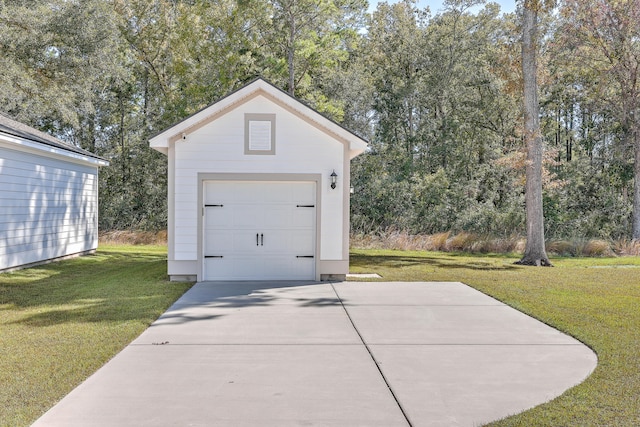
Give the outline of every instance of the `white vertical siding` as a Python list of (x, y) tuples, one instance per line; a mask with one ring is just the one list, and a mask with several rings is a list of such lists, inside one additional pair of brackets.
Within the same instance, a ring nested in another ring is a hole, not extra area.
[[(332, 191), (329, 186), (329, 176), (334, 169), (340, 175), (344, 162), (344, 146), (314, 126), (262, 96), (258, 96), (215, 120), (175, 143), (174, 198), (174, 236), (173, 259), (177, 261), (197, 260), (197, 228), (200, 209), (197, 205), (197, 173), (279, 173), (320, 173), (324, 176), (319, 189), (321, 193), (321, 227), (320, 258), (324, 260), (343, 260), (343, 227), (342, 218), (343, 200), (342, 185)], [(257, 114), (276, 114), (276, 128), (275, 155), (244, 155), (244, 113)]]
[(97, 229), (98, 201), (97, 168), (10, 149), (0, 146), (0, 270), (91, 250), (97, 248)]

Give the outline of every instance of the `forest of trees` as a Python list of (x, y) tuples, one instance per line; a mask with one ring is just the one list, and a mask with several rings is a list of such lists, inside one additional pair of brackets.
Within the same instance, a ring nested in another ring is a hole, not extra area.
[[(261, 75), (370, 142), (370, 150), (352, 163), (352, 228), (357, 233), (376, 233), (392, 228), (410, 233), (468, 232), (498, 236), (525, 235), (525, 146), (524, 142), (521, 51), (522, 31), (521, 3), (516, 13), (503, 14), (497, 4), (478, 0), (446, 0), (441, 11), (420, 10), (414, 2), (381, 3), (369, 14), (365, 0), (0, 0), (0, 108), (15, 118), (109, 159), (111, 166), (100, 171), (100, 228), (158, 230), (166, 227), (166, 158), (148, 147), (148, 138)], [(537, 75), (543, 157), (543, 197), (545, 234), (549, 238), (640, 238), (640, 2), (636, 0), (563, 0), (550, 5), (543, 1), (538, 13), (539, 45)]]

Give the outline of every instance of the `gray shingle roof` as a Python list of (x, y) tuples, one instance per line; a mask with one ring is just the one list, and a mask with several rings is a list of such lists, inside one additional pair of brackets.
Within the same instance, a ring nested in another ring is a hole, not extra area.
[(94, 158), (103, 160), (102, 158), (88, 151), (64, 142), (46, 133), (33, 128), (11, 118), (3, 112), (0, 112), (0, 133), (4, 133), (9, 135), (26, 139), (78, 154)]

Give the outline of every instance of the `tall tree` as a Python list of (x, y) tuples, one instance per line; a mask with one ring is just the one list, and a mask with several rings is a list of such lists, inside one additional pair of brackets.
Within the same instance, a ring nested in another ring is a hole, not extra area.
[(88, 0), (80, 2), (60, 0), (37, 1), (31, 0), (0, 1), (0, 84), (0, 108), (20, 120), (63, 137), (77, 130), (84, 114), (95, 112), (93, 93), (102, 89), (108, 80), (122, 71), (117, 50), (119, 39), (111, 8), (107, 2), (100, 0)]
[(467, 9), (482, 2), (474, 1), (447, 1), (446, 10), (432, 17), (428, 10), (418, 10), (412, 0), (391, 4), (381, 3), (372, 15), (368, 30), (354, 66), (359, 70), (359, 78), (367, 82), (358, 93), (359, 98), (369, 92), (370, 99), (361, 115), (370, 119), (372, 133), (369, 153), (356, 159), (353, 170), (353, 182), (358, 189), (352, 199), (353, 225), (358, 232), (394, 228), (416, 233), (432, 233), (451, 230), (508, 235), (523, 222), (524, 214), (519, 207), (522, 201), (521, 193), (510, 191), (509, 183), (517, 179), (513, 168), (496, 162), (515, 138), (519, 92), (507, 92), (502, 62), (503, 45), (513, 39), (510, 28), (501, 23), (499, 7), (490, 3), (474, 14)]
[(611, 153), (609, 161), (620, 164), (619, 169), (632, 169), (633, 183), (632, 238), (636, 240), (640, 239), (640, 32), (640, 3), (636, 0), (609, 1), (605, 0), (566, 0), (562, 10), (563, 24), (562, 29), (564, 49), (571, 52), (568, 58), (580, 71), (583, 77), (581, 87), (597, 100), (595, 107), (599, 109), (602, 117), (612, 117), (615, 121), (609, 132), (610, 139), (616, 144), (608, 146)]
[(262, 44), (258, 55), (264, 56), (264, 64), (263, 75), (286, 89), (289, 93), (305, 100), (321, 111), (340, 120), (341, 112), (319, 89), (339, 68), (340, 63), (348, 60), (350, 47), (358, 37), (358, 31), (362, 28), (366, 6), (366, 0), (266, 0), (268, 18), (258, 22)]
[(541, 4), (541, 0), (524, 0), (522, 14), (523, 23), (522, 42), (523, 103), (524, 107), (524, 139), (527, 151), (525, 196), (527, 239), (523, 258), (516, 263), (523, 265), (544, 266), (551, 266), (545, 247), (543, 203), (542, 196), (542, 173), (543, 141), (540, 128), (540, 111), (538, 97), (537, 73), (538, 23), (538, 14)]

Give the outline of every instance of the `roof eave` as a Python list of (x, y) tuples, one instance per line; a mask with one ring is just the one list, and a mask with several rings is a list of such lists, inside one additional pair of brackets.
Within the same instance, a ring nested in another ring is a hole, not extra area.
[(109, 166), (110, 162), (108, 160), (95, 156), (86, 155), (54, 146), (20, 137), (4, 132), (0, 132), (0, 141), (7, 143), (11, 145), (41, 154), (46, 154), (64, 158), (75, 161), (89, 164), (100, 167)]

